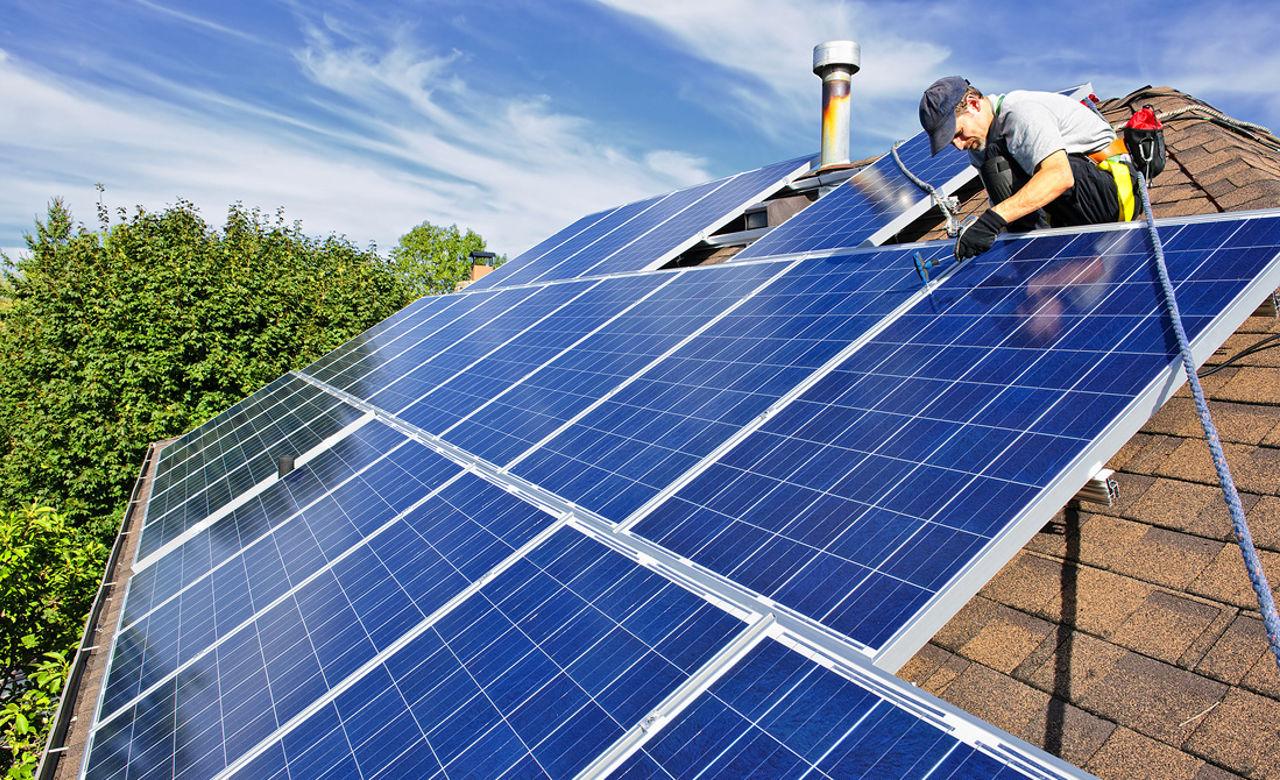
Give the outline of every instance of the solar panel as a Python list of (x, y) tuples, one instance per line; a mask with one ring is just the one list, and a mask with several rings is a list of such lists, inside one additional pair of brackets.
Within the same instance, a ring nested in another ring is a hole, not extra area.
[[(893, 321), (841, 365), (676, 491), (672, 498), (633, 526), (633, 532), (855, 640), (890, 669), (903, 661), (1063, 504), (1099, 464), (1117, 451), (1171, 392), (1176, 359), (1142, 231), (1130, 227), (1003, 241)], [(1267, 218), (1199, 222), (1166, 229), (1166, 250), (1189, 334), (1204, 359), (1280, 281), (1280, 219)], [(877, 254), (890, 264), (908, 263), (910, 250), (884, 250)]]
[[(172, 620), (139, 635), (117, 636), (110, 673), (123, 682), (108, 681), (87, 766), (88, 777), (140, 777), (155, 772), (211, 777), (363, 666), (403, 642), (407, 633), (465, 593), (491, 571), (555, 525), (555, 518), (475, 477), (464, 474), (445, 482), (426, 498), (302, 578), (265, 604), (251, 602), (250, 594), (229, 592), (227, 602), (210, 599), (190, 606), (220, 618), (219, 609), (233, 610), (226, 623), (205, 631), (193, 655), (173, 657)], [(284, 568), (273, 576), (283, 580), (290, 566), (308, 565), (313, 556), (294, 556), (294, 544), (323, 537), (339, 518), (328, 515), (293, 522), (294, 532), (274, 545)], [(242, 574), (229, 565), (220, 569), (249, 589), (273, 587), (271, 583)], [(149, 653), (170, 653), (168, 661), (141, 675), (127, 659), (140, 658), (144, 671)]]
[[(932, 202), (898, 167), (890, 154), (873, 163), (735, 256), (736, 260), (877, 244), (893, 235), (932, 206)], [(966, 154), (945, 151), (931, 158), (929, 138), (921, 132), (905, 143), (897, 151), (908, 169), (946, 194), (950, 194), (976, 175)]]
[(1037, 756), (1014, 747), (1016, 740), (918, 692), (894, 677), (830, 659), (785, 638), (765, 638), (694, 701), (611, 769), (614, 778), (691, 777), (798, 777), (813, 774), (822, 777), (945, 778), (1084, 777), (1085, 773), (1047, 756)]
[[(831, 252), (682, 271), (653, 271), (438, 297), (375, 329), (179, 441), (180, 454), (163, 460), (167, 493), (186, 484), (188, 514), (161, 537), (150, 523), (116, 634), (85, 768), (89, 777), (354, 774), (570, 774), (611, 770), (623, 775), (843, 773), (1069, 775), (1068, 769), (869, 667), (896, 668), (1005, 562), (1176, 388), (1177, 366), (1142, 231), (1131, 225), (1003, 238), (992, 251), (919, 286), (911, 256), (945, 257), (948, 244)], [(1280, 214), (1165, 222), (1167, 257), (1192, 342), (1203, 360), (1280, 280)], [(284, 478), (254, 477), (276, 440), (312, 442), (300, 467)]]
[[(616, 208), (548, 248), (539, 249), (551, 243), (551, 238), (473, 284), (471, 290), (598, 275), (658, 268), (741, 213), (810, 167), (811, 156), (804, 156)], [(577, 223), (556, 236), (568, 234), (581, 223)]]
[(375, 463), (394, 452), (407, 441), (404, 436), (381, 424), (375, 422), (365, 426), (219, 519), (187, 532), (153, 554), (134, 563), (122, 625), (129, 625), (159, 603), (260, 538), (269, 530), (302, 509), (310, 506), (364, 472)]
[[(918, 292), (919, 285), (911, 268), (885, 263), (875, 255), (839, 255), (790, 267), (780, 265), (777, 277), (707, 329), (693, 337), (528, 455), (507, 465), (510, 471), (610, 520), (621, 521), (875, 325)], [(721, 274), (709, 269), (690, 273)]]
[[(594, 213), (580, 219), (514, 258), (510, 259), (495, 271), (469, 285), (468, 290), (475, 291), (486, 289), (518, 272), (525, 273), (522, 269), (546, 256), (555, 257), (562, 245), (586, 231), (590, 230), (601, 220), (616, 211), (619, 206)], [(549, 258), (548, 262), (555, 262)]]
[(569, 352), (558, 357), (492, 399), (442, 434), (443, 439), (491, 462), (506, 463), (617, 390), (625, 382), (724, 314), (785, 268), (782, 264), (767, 263), (719, 269), (716, 273), (680, 272), (679, 279), (667, 284), (595, 332)]
[[(878, 245), (891, 238), (935, 205), (933, 201), (900, 168), (891, 154), (886, 154), (873, 164), (861, 170), (848, 180), (735, 256), (734, 261), (771, 256)], [(917, 133), (897, 149), (903, 164), (916, 176), (932, 185), (944, 196), (950, 195), (978, 174), (970, 164), (968, 154), (947, 148), (936, 155), (930, 155), (930, 141), (925, 133)], [(1092, 86), (1087, 84), (1061, 91), (1066, 95), (1082, 99), (1092, 92)]]
[(291, 376), (286, 381), (254, 394), (259, 399), (191, 441), (187, 457), (170, 459), (165, 474), (158, 478), (149, 501), (137, 553), (140, 560), (254, 488), (263, 485), (277, 473), (277, 459), (282, 455), (304, 461), (359, 427), (369, 419), (359, 411)]

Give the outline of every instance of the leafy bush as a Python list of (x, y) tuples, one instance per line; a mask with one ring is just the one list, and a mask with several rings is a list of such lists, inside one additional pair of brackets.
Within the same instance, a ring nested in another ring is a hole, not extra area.
[(32, 505), (0, 514), (0, 714), (0, 747), (10, 755), (10, 776), (26, 776), (37, 762), (67, 669), (66, 659), (79, 639), (106, 554), (106, 547), (84, 529), (73, 527), (65, 517), (51, 509)]
[[(470, 252), (485, 250), (485, 240), (472, 230), (461, 231), (456, 225), (441, 227), (424, 221), (399, 238), (398, 245), (391, 250), (391, 261), (399, 278), (409, 286), (415, 298), (425, 295), (453, 292), (457, 283), (469, 277), (471, 267)], [(504, 257), (495, 259), (494, 266), (504, 261)]]

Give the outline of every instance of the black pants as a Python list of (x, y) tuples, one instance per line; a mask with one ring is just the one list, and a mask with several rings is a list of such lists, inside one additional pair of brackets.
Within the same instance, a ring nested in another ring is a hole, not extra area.
[[(1082, 154), (1070, 154), (1068, 159), (1075, 185), (1043, 208), (1043, 212), (1050, 227), (1070, 227), (1119, 221), (1120, 217), (1115, 179), (1110, 172), (1102, 170), (1089, 158)], [(1017, 221), (1011, 228), (1012, 233), (1046, 226), (1044, 221), (1032, 214)], [(1031, 179), (1015, 162), (1009, 160), (1012, 176), (1013, 192), (1020, 189)], [(1141, 200), (1135, 197), (1135, 216), (1141, 213)], [(1131, 168), (1131, 177), (1136, 187), (1137, 179)], [(993, 198), (993, 205), (999, 202)]]
[[(1075, 154), (1068, 157), (1075, 185), (1045, 207), (1051, 226), (1056, 227), (1069, 227), (1117, 221), (1121, 218), (1115, 179), (1110, 172), (1100, 169), (1091, 159), (1084, 155)], [(1140, 199), (1135, 199), (1135, 216), (1142, 211)], [(1137, 178), (1130, 166), (1131, 179), (1136, 187)]]

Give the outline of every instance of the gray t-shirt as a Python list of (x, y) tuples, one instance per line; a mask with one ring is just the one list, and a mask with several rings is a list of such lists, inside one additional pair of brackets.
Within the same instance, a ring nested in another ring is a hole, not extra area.
[[(1003, 140), (1010, 156), (1030, 176), (1044, 159), (1058, 150), (1065, 150), (1068, 154), (1092, 152), (1106, 147), (1116, 136), (1110, 125), (1094, 112), (1074, 99), (1057, 93), (1021, 90), (1015, 90), (1004, 95), (994, 94), (987, 96), (993, 108), (999, 108), (988, 132), (987, 149), (994, 149), (996, 141)], [(987, 155), (986, 150), (969, 152), (974, 166), (979, 168)]]

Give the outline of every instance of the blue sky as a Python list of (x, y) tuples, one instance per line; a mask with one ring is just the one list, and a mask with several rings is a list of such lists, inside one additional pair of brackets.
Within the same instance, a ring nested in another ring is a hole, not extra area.
[(0, 0), (0, 246), (12, 256), (52, 196), (63, 196), (79, 219), (93, 223), (96, 181), (105, 184), (107, 205), (161, 208), (180, 197), (190, 199), (217, 225), (232, 201), (284, 212), (313, 234), (339, 233), (386, 251), (404, 231), (423, 220), (477, 229), (499, 251), (514, 254), (589, 211), (816, 150), (820, 83), (809, 71), (812, 44), (829, 38), (858, 39), (864, 67), (853, 83), (853, 150), (859, 156), (884, 151), (893, 140), (916, 133), (915, 107), (921, 89), (938, 76), (961, 72), (983, 89), (1054, 88), (1091, 80), (1104, 98), (1150, 83), (1176, 85), (1242, 118), (1280, 126), (1275, 74), (1280, 73), (1280, 16), (1264, 4), (1234, 3), (1228, 16), (1217, 4), (1126, 2), (1060, 5), (1019, 2), (833, 2), (829, 0), (602, 0), (374, 2), (193, 2), (181, 0)]

